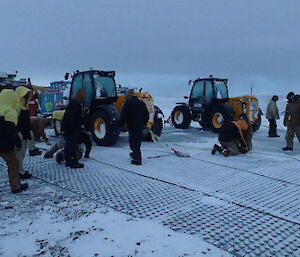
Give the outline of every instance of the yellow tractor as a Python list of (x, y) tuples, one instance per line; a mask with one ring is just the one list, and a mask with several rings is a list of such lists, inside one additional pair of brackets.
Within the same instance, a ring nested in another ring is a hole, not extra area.
[(222, 79), (212, 77), (193, 80), (193, 86), (189, 97), (185, 97), (185, 99), (189, 99), (187, 103), (182, 102), (177, 104), (177, 105), (173, 110), (170, 117), (172, 125), (177, 128), (184, 129), (189, 128), (191, 121), (197, 121), (204, 128), (210, 128), (217, 133), (222, 127), (224, 123), (232, 119), (238, 119), (243, 114), (245, 114), (253, 126), (254, 131), (258, 130), (261, 124), (261, 117), (262, 113), (259, 107), (257, 98), (251, 95), (229, 98), (228, 94), (227, 79)]
[[(115, 71), (109, 71), (89, 70), (91, 71), (78, 72), (73, 75), (70, 91), (70, 98), (73, 98), (76, 94), (78, 89), (83, 88), (86, 93), (84, 104), (83, 102), (85, 125), (86, 129), (91, 132), (93, 138), (96, 144), (104, 146), (109, 146), (115, 144), (118, 139), (120, 131), (125, 131), (127, 130), (126, 126), (122, 128), (119, 127), (120, 116), (123, 106), (126, 101), (125, 96), (127, 92), (127, 88), (117, 87), (114, 79), (115, 75)], [(143, 140), (151, 140), (150, 129), (158, 136), (161, 135), (163, 128), (163, 113), (158, 107), (154, 105), (153, 99), (148, 92), (142, 92), (141, 91), (134, 93), (138, 98), (146, 104), (149, 114), (149, 120), (147, 126), (144, 131), (143, 136)], [(59, 110), (52, 113), (54, 128), (56, 135), (60, 135), (60, 125), (65, 111)]]

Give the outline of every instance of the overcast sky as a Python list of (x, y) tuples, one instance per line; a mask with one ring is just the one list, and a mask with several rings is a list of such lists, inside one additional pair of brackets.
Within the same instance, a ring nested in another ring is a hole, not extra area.
[(45, 0), (1, 0), (0, 30), (0, 71), (12, 72), (18, 70), (23, 77), (31, 77), (34, 83), (49, 83), (50, 81), (62, 79), (65, 72), (77, 69), (83, 70), (92, 67), (105, 70), (116, 70), (118, 83), (150, 87), (150, 90), (168, 92), (173, 89), (177, 92), (186, 85), (187, 79), (206, 76), (210, 74), (229, 78), (234, 91), (245, 91), (253, 80), (257, 91), (279, 93), (291, 90), (300, 91), (298, 76), (300, 69), (300, 0), (294, 0), (180, 0)]

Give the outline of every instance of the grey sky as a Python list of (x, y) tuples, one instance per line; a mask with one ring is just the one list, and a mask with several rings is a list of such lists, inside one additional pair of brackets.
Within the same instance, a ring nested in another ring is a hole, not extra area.
[[(292, 89), (297, 90), (300, 67), (300, 35), (299, 31), (300, 19), (300, 2), (296, 0), (257, 0), (253, 1), (233, 0), (147, 0), (113, 0), (109, 1), (95, 0), (1, 0), (0, 70), (10, 72), (18, 69), (24, 77), (32, 76), (33, 81), (44, 83), (62, 78), (64, 73), (78, 68), (82, 70), (91, 67), (107, 70), (113, 69), (120, 73), (118, 78), (130, 84), (138, 83), (148, 85), (154, 82), (163, 81), (159, 86), (152, 85), (153, 90), (162, 90), (169, 91), (173, 82), (178, 87), (190, 78), (212, 74), (229, 78), (240, 87), (249, 86), (251, 81), (255, 81), (255, 85), (265, 91), (271, 90), (275, 84), (274, 92)], [(147, 81), (143, 82), (142, 73)], [(168, 84), (163, 85), (164, 79)]]

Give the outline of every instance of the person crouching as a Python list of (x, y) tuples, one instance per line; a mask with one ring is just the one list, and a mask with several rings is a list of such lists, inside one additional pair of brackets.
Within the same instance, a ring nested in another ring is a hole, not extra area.
[(212, 156), (217, 152), (222, 153), (226, 158), (230, 155), (236, 155), (240, 153), (246, 153), (252, 150), (252, 141), (251, 143), (253, 133), (253, 129), (251, 123), (247, 121), (247, 119), (243, 114), (238, 121), (231, 121), (224, 124), (219, 133), (218, 139), (221, 145), (221, 146), (215, 144), (211, 152)]

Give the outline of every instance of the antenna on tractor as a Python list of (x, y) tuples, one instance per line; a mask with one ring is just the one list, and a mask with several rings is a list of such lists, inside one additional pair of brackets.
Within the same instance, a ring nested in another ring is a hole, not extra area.
[(251, 81), (250, 89), (250, 93), (251, 97), (253, 94), (253, 90), (255, 83), (256, 82)]

